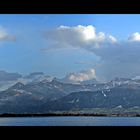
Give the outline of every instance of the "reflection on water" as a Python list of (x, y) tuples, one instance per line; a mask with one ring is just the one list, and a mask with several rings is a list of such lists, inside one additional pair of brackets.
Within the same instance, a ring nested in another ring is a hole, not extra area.
[(17, 117), (15, 118), (0, 118), (0, 126), (140, 126), (140, 118), (138, 117), (20, 117), (22, 118)]

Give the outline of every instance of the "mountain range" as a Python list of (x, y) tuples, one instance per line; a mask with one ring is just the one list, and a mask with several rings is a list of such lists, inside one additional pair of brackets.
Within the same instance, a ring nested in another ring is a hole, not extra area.
[[(14, 82), (5, 89), (0, 91), (0, 113), (46, 113), (52, 111), (69, 111), (78, 109), (78, 110), (98, 108), (140, 108), (140, 78), (129, 79), (131, 78), (116, 78), (111, 81), (102, 83), (97, 81), (94, 79), (90, 81), (85, 81), (77, 84), (71, 83), (66, 83), (59, 79), (44, 75), (44, 73), (39, 72), (33, 73), (23, 77), (18, 75), (19, 80), (12, 78), (11, 83)], [(3, 78), (3, 82), (7, 80), (9, 78)], [(1, 80), (2, 82), (1, 73), (0, 75)]]

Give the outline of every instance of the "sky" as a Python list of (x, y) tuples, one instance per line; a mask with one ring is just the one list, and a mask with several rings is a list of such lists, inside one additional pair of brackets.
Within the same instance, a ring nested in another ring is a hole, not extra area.
[(48, 75), (55, 76), (59, 78), (64, 78), (69, 80), (73, 80), (80, 81), (93, 79), (95, 78), (99, 80), (109, 80), (115, 77), (133, 77), (140, 76), (140, 14), (6, 14), (1, 14), (0, 17), (0, 70), (4, 70), (10, 72), (17, 72), (23, 74), (27, 74), (33, 72), (43, 72)]

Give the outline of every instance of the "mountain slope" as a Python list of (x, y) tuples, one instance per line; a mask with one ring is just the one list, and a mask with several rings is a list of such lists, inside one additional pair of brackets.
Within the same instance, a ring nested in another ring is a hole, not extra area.
[(76, 109), (93, 108), (114, 108), (119, 106), (121, 107), (128, 108), (138, 106), (140, 107), (140, 90), (135, 89), (119, 88), (113, 88), (109, 90), (104, 90), (92, 92), (88, 91), (73, 93), (60, 99), (46, 104), (46, 110), (69, 110)]

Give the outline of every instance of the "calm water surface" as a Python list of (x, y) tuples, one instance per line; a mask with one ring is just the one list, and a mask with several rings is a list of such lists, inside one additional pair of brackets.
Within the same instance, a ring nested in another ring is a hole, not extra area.
[(75, 116), (77, 117), (24, 117), (18, 118), (20, 117), (12, 118), (0, 118), (0, 126), (140, 126), (140, 117), (79, 117)]

